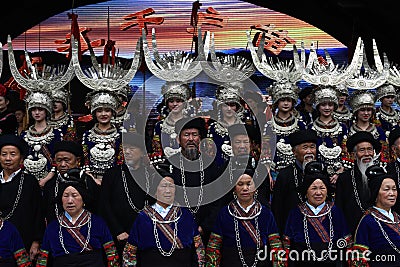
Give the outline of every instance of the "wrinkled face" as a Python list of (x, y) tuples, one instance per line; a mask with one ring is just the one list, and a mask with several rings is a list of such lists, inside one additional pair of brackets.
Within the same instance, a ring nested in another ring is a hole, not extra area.
[(310, 186), (307, 191), (306, 197), (309, 204), (315, 207), (316, 207), (320, 205), (325, 202), (327, 195), (327, 188), (324, 183), (320, 179), (316, 179)]
[(388, 210), (395, 205), (397, 197), (397, 188), (394, 180), (390, 178), (385, 178), (387, 179), (384, 179), (379, 190), (378, 195), (376, 201), (376, 206), (383, 209)]
[(332, 102), (325, 102), (318, 105), (318, 109), (321, 115), (325, 117), (327, 117), (331, 116), (334, 110), (334, 103)]
[(393, 95), (389, 95), (391, 96), (386, 96), (381, 99), (381, 105), (384, 106), (389, 107), (393, 105), (395, 98), (395, 96)]
[(54, 102), (53, 103), (53, 111), (55, 112), (59, 112), (63, 111), (63, 106), (61, 102), (57, 101), (56, 101)]
[(235, 156), (242, 155), (250, 155), (251, 145), (249, 136), (245, 135), (237, 135), (233, 137), (232, 144), (232, 149), (233, 153)]
[(371, 162), (374, 155), (374, 149), (372, 144), (368, 142), (360, 142), (360, 143), (356, 145), (356, 150), (355, 155), (358, 160), (359, 161), (365, 164)]
[(169, 205), (173, 204), (175, 195), (175, 187), (174, 180), (170, 177), (164, 177), (160, 182), (157, 188), (156, 197), (158, 205), (159, 204), (163, 206), (165, 205)]
[(83, 201), (82, 197), (78, 191), (78, 190), (71, 186), (68, 186), (64, 191), (62, 197), (62, 204), (63, 208), (67, 213), (73, 217), (78, 215), (82, 212), (83, 208)]
[(184, 107), (184, 100), (182, 99), (173, 97), (173, 98), (168, 99), (168, 101), (167, 102), (169, 111), (173, 113), (178, 113), (182, 112), (182, 111)]
[(297, 160), (304, 165), (305, 164), (302, 163), (307, 162), (314, 160), (316, 157), (316, 144), (312, 142), (307, 142), (298, 145), (294, 147), (293, 152), (295, 156), (296, 160)]
[(78, 165), (79, 160), (75, 155), (69, 152), (65, 151), (60, 151), (55, 154), (55, 158), (56, 166), (57, 170), (63, 175), (64, 174), (69, 170), (73, 168), (78, 168), (79, 164)]
[(139, 162), (144, 154), (141, 148), (137, 146), (135, 146), (128, 144), (124, 144), (124, 157), (125, 161), (128, 166), (132, 167)]
[(111, 121), (112, 115), (112, 109), (110, 108), (105, 108), (99, 107), (101, 108), (96, 109), (95, 113), (97, 121), (101, 124), (107, 124)]
[(255, 185), (253, 180), (251, 176), (247, 174), (242, 174), (238, 180), (235, 186), (234, 191), (237, 196), (238, 201), (241, 203), (249, 202), (249, 201), (253, 200), (255, 191)]
[(17, 110), (16, 112), (15, 110), (15, 115), (18, 123), (24, 122), (23, 121), (23, 119), (25, 115), (25, 112), (21, 111), (22, 110)]
[(5, 170), (10, 173), (12, 173), (18, 170), (22, 164), (23, 162), (23, 158), (18, 148), (14, 146), (10, 145), (6, 145), (1, 148), (0, 153), (0, 159), (1, 167)]
[(2, 111), (6, 110), (7, 106), (9, 102), (5, 97), (1, 96), (0, 97), (0, 111)]
[(361, 121), (362, 122), (369, 122), (372, 116), (373, 110), (372, 112), (372, 108), (361, 108), (361, 109), (357, 111), (357, 120)]
[(284, 98), (279, 99), (277, 104), (278, 110), (284, 112), (288, 112), (292, 110), (293, 106), (293, 102), (291, 98), (286, 97)]
[(179, 143), (181, 147), (182, 151), (183, 154), (188, 158), (192, 160), (192, 156), (196, 156), (196, 158), (199, 151), (199, 147), (201, 139), (201, 137), (198, 129), (194, 128), (188, 128), (190, 129), (186, 129), (182, 130), (179, 136)]
[(222, 114), (224, 118), (233, 118), (231, 117), (235, 116), (237, 109), (237, 104), (234, 102), (229, 102), (221, 104), (221, 106)]
[(31, 114), (33, 118), (36, 122), (41, 122), (45, 120), (46, 118), (46, 110), (43, 108), (39, 107), (35, 107), (31, 109)]

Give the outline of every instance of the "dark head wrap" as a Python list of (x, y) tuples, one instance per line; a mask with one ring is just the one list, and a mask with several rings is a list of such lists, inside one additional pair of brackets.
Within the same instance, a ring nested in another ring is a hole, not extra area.
[(392, 175), (387, 173), (386, 169), (382, 167), (379, 165), (372, 165), (367, 168), (365, 173), (368, 179), (368, 184), (370, 191), (370, 204), (373, 205), (375, 204), (380, 188), (384, 179), (389, 178), (394, 180), (397, 188), (396, 178)]
[(298, 95), (300, 100), (303, 100), (308, 95), (313, 93), (313, 87), (307, 86), (309, 87), (306, 87), (300, 91)]
[(395, 128), (394, 130), (390, 131), (390, 133), (388, 139), (389, 144), (389, 148), (393, 145), (394, 145), (396, 141), (400, 136), (400, 128)]
[(140, 148), (144, 153), (146, 150), (147, 145), (147, 141), (145, 137), (142, 135), (137, 133), (127, 132), (125, 133), (123, 133), (122, 136), (123, 144), (124, 144)]
[(349, 137), (347, 141), (346, 145), (348, 152), (353, 152), (354, 149), (357, 145), (358, 144), (362, 142), (368, 142), (372, 145), (374, 149), (377, 154), (381, 151), (381, 145), (379, 141), (375, 139), (371, 133), (366, 131), (359, 131)]
[(237, 135), (248, 135), (251, 140), (253, 139), (255, 135), (255, 131), (253, 127), (247, 124), (236, 123), (232, 125), (231, 125), (227, 128), (228, 132), (228, 134), (231, 140)]
[(314, 181), (318, 179), (320, 179), (325, 185), (327, 189), (327, 200), (329, 199), (332, 192), (332, 190), (327, 172), (324, 166), (319, 162), (315, 161), (310, 161), (312, 162), (307, 163), (304, 169), (304, 175), (303, 182), (299, 189), (302, 196), (305, 197), (309, 188)]
[(288, 136), (290, 144), (292, 147), (292, 148), (300, 144), (311, 142), (316, 144), (317, 142), (317, 135), (315, 131), (311, 129), (303, 129), (305, 130), (300, 130), (292, 133)]
[(67, 187), (72, 186), (78, 191), (82, 198), (84, 204), (87, 209), (91, 209), (94, 205), (94, 198), (95, 197), (90, 194), (86, 184), (86, 182), (82, 176), (83, 171), (77, 168), (74, 168), (69, 170), (64, 174), (60, 183), (59, 186), (57, 198), (57, 202), (62, 206), (62, 197)]
[(176, 184), (176, 182), (171, 172), (170, 172), (166, 169), (162, 168), (158, 168), (155, 174), (155, 175), (152, 176), (149, 191), (150, 193), (147, 195), (146, 200), (148, 204), (148, 205), (152, 205), (156, 203), (157, 201), (155, 194), (156, 194), (158, 185), (159, 185), (163, 178), (167, 177), (171, 177), (174, 181), (174, 184)]
[(206, 125), (204, 119), (203, 119), (199, 117), (192, 118), (188, 117), (184, 117), (176, 122), (175, 125), (175, 133), (179, 136), (182, 130), (195, 128), (193, 129), (198, 129), (201, 138), (204, 138), (206, 135)]
[(67, 152), (74, 154), (77, 157), (82, 157), (83, 155), (83, 150), (81, 144), (78, 143), (73, 141), (62, 140), (55, 143), (54, 148), (54, 155), (60, 151)]
[(13, 134), (5, 134), (0, 136), (0, 149), (5, 146), (10, 145), (18, 148), (22, 156), (26, 156), (28, 152), (28, 146), (26, 142), (21, 138)]

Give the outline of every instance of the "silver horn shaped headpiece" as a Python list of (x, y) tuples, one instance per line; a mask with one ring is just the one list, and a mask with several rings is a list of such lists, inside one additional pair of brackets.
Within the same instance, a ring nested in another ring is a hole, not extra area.
[(54, 90), (57, 90), (65, 86), (74, 76), (74, 70), (73, 65), (71, 60), (67, 69), (65, 65), (52, 66), (48, 66), (44, 65), (42, 71), (39, 71), (31, 62), (27, 52), (25, 50), (25, 57), (27, 65), (29, 69), (29, 74), (28, 72), (25, 78), (18, 70), (14, 55), (12, 43), (10, 35), (8, 35), (8, 53), (10, 70), (13, 77), (17, 83), (29, 91), (37, 91), (50, 93)]
[(145, 29), (142, 30), (143, 46), (144, 55), (147, 66), (152, 73), (157, 77), (165, 81), (171, 82), (176, 81), (185, 82), (190, 80), (199, 75), (202, 70), (199, 61), (195, 60), (194, 56), (192, 54), (181, 51), (176, 51), (170, 52), (161, 57), (158, 50), (155, 32), (154, 27), (152, 30), (152, 45), (154, 60), (152, 59), (146, 36)]
[(390, 69), (389, 75), (387, 81), (391, 84), (395, 86), (400, 86), (400, 70), (397, 66), (393, 65)]
[(255, 71), (253, 63), (249, 60), (243, 57), (236, 55), (226, 55), (217, 57), (215, 50), (214, 39), (214, 35), (212, 32), (211, 39), (211, 45), (210, 49), (211, 57), (211, 64), (207, 60), (208, 54), (206, 55), (204, 51), (204, 46), (200, 28), (198, 34), (199, 58), (203, 71), (211, 78), (219, 82), (224, 83), (231, 83), (240, 82), (245, 80), (251, 76)]
[(103, 64), (100, 66), (97, 64), (95, 64), (84, 72), (81, 68), (78, 58), (78, 42), (71, 35), (72, 51), (72, 60), (76, 75), (79, 80), (86, 86), (91, 89), (95, 91), (109, 91), (116, 92), (128, 84), (134, 77), (137, 71), (140, 62), (141, 52), (141, 38), (138, 39), (135, 53), (129, 70), (126, 70), (116, 64), (115, 65), (107, 64)]
[(250, 50), (253, 62), (257, 69), (265, 76), (279, 83), (284, 83), (288, 82), (295, 83), (302, 79), (302, 72), (296, 69), (293, 61), (281, 61), (273, 62), (272, 58), (266, 56), (264, 52), (265, 37), (265, 33), (263, 33), (257, 51), (253, 45), (249, 31), (246, 31), (248, 41), (248, 45)]
[(327, 64), (320, 64), (318, 60), (318, 56), (316, 51), (314, 47), (314, 43), (311, 44), (309, 56), (307, 63), (306, 64), (306, 59), (304, 47), (304, 43), (301, 44), (302, 47), (301, 52), (301, 60), (300, 60), (298, 52), (296, 45), (293, 46), (293, 56), (295, 65), (297, 70), (302, 72), (302, 79), (305, 81), (314, 85), (330, 86), (334, 86), (345, 82), (349, 78), (353, 76), (359, 68), (362, 62), (363, 44), (359, 37), (357, 44), (354, 55), (351, 62), (349, 66), (333, 64), (335, 63), (333, 61), (326, 49), (325, 52), (325, 59)]
[(387, 80), (389, 76), (389, 70), (390, 68), (388, 60), (384, 52), (384, 62), (382, 63), (376, 43), (374, 38), (373, 40), (373, 50), (374, 60), (375, 66), (371, 67), (368, 63), (365, 51), (365, 47), (363, 45), (363, 58), (362, 62), (359, 66), (356, 73), (345, 81), (348, 87), (355, 89), (363, 90), (374, 89), (384, 84)]

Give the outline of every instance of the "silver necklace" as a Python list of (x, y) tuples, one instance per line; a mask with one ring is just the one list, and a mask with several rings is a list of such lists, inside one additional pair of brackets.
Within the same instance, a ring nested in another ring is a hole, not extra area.
[(386, 232), (383, 228), (381, 224), (378, 219), (374, 216), (373, 216), (375, 220), (379, 226), (380, 229), (384, 237), (388, 242), (393, 249), (399, 254), (400, 254), (400, 251), (392, 241), (391, 241)]
[(290, 117), (291, 118), (286, 121), (290, 121), (293, 120), (293, 123), (289, 126), (281, 126), (277, 123), (277, 119), (274, 115), (271, 120), (271, 126), (272, 130), (275, 134), (280, 135), (287, 136), (296, 131), (299, 129), (298, 124), (298, 120), (295, 116), (294, 118)]
[[(229, 204), (228, 206), (228, 213), (235, 218), (241, 220), (251, 220), (259, 216), (263, 208), (260, 206), (259, 210), (257, 205), (256, 208), (255, 208), (252, 214), (246, 217), (239, 216), (235, 214), (235, 213), (231, 211)], [(237, 211), (236, 209), (235, 207), (235, 211)], [(257, 204), (257, 203), (255, 204), (256, 206)]]
[(299, 193), (297, 189), (298, 187), (298, 183), (297, 170), (296, 166), (293, 166), (294, 171), (293, 169), (294, 180), (296, 189), (296, 190), (298, 197), (298, 198), (300, 201), (301, 203), (302, 201), (302, 197), (300, 193)]
[[(129, 193), (129, 189), (128, 189), (126, 177), (125, 172), (122, 168), (122, 164), (121, 166), (122, 178), (123, 182), (124, 190), (130, 206), (136, 213), (138, 213), (142, 210), (140, 209), (139, 209), (134, 205)], [(146, 187), (146, 196), (149, 192), (149, 175), (148, 171), (146, 167), (144, 167), (145, 171)]]
[(354, 193), (356, 201), (358, 205), (363, 213), (365, 212), (365, 209), (362, 207), (361, 202), (359, 198), (358, 192), (356, 186), (354, 171), (354, 167), (351, 171), (352, 183)]
[[(62, 231), (62, 228), (70, 228), (68, 229), (74, 228), (78, 228), (78, 226), (72, 227), (70, 227), (62, 223), (61, 216), (59, 218), (59, 225), (60, 223), (59, 232), (59, 237), (60, 243), (65, 253), (65, 254), (69, 254), (69, 251), (65, 248)], [(79, 228), (87, 223), (88, 225), (88, 232), (87, 237), (85, 241), (84, 245), (81, 251), (79, 252), (81, 253), (86, 250), (89, 243), (91, 230), (91, 215), (89, 212), (89, 218), (87, 222), (79, 226)]]
[[(239, 256), (243, 267), (248, 267), (247, 263), (245, 261), (242, 250), (241, 246), (239, 229), (238, 224), (238, 220), (237, 216), (233, 216), (235, 229), (235, 235), (236, 243), (238, 250)], [(258, 218), (259, 212), (257, 216), (253, 217), (255, 221), (256, 235), (257, 242), (256, 247), (256, 253), (255, 257), (254, 262), (251, 266), (254, 267), (256, 266), (258, 261), (257, 252), (259, 251), (260, 245), (260, 235), (258, 222)], [(252, 220), (250, 219), (243, 219), (246, 220)], [(261, 208), (260, 211), (261, 213)]]
[[(322, 258), (316, 258), (315, 253), (311, 253), (313, 256), (314, 261), (318, 260), (319, 261), (325, 261), (328, 257), (329, 256), (332, 249), (334, 233), (332, 219), (331, 210), (330, 208), (328, 213), (329, 223), (329, 236), (328, 249)], [(304, 232), (307, 249), (310, 252), (314, 251), (312, 250), (308, 234), (308, 227), (307, 220), (307, 216), (303, 213), (304, 215), (303, 220)]]
[(342, 133), (342, 128), (338, 120), (334, 118), (333, 117), (333, 122), (328, 124), (327, 126), (331, 128), (326, 129), (318, 125), (324, 123), (318, 118), (313, 122), (312, 126), (313, 130), (315, 130), (316, 131), (318, 136), (323, 137), (332, 137), (330, 138), (337, 136)]
[(186, 205), (192, 213), (192, 214), (196, 214), (198, 211), (202, 202), (203, 197), (203, 193), (204, 173), (204, 168), (202, 159), (201, 155), (199, 158), (200, 168), (200, 189), (198, 201), (195, 209), (193, 211), (190, 207), (190, 204), (187, 196), (186, 185), (186, 181), (185, 177), (183, 161), (182, 154), (180, 154), (180, 168), (182, 180), (182, 185), (184, 193), (184, 200)]
[[(153, 231), (157, 247), (159, 251), (162, 255), (167, 257), (171, 256), (175, 249), (177, 244), (177, 238), (178, 230), (177, 223), (180, 217), (176, 215), (176, 209), (174, 212), (174, 219), (170, 221), (164, 221), (160, 222), (160, 221), (156, 219), (154, 215), (151, 217), (153, 224)], [(157, 227), (157, 223), (165, 223), (163, 224), (170, 223), (174, 223), (173, 238), (173, 240), (171, 248), (169, 252), (164, 251), (161, 245), (158, 234)]]
[(3, 217), (2, 216), (2, 211), (0, 211), (0, 216), (3, 220), (7, 220), (11, 218), (17, 207), (19, 202), (20, 196), (21, 196), (24, 179), (24, 174), (21, 169), (21, 175), (20, 182), (18, 188), (17, 195), (13, 205), (12, 209), (7, 216)]

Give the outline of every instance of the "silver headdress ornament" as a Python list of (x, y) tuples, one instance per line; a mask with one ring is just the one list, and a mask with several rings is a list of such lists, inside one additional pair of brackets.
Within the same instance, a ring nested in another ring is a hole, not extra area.
[(29, 91), (26, 95), (25, 100), (27, 104), (28, 111), (36, 107), (44, 108), (49, 114), (52, 114), (53, 103), (52, 100), (50, 93), (48, 92), (42, 91), (44, 92), (36, 91)]
[(359, 38), (357, 44), (351, 63), (347, 67), (344, 65), (336, 65), (327, 51), (325, 49), (325, 58), (326, 64), (320, 64), (318, 60), (318, 56), (313, 43), (311, 45), (308, 61), (306, 64), (306, 59), (304, 47), (304, 42), (301, 43), (301, 61), (300, 59), (296, 45), (293, 45), (293, 56), (296, 70), (302, 72), (302, 79), (305, 81), (314, 85), (330, 86), (334, 86), (345, 82), (348, 78), (353, 76), (358, 70), (362, 62), (363, 52), (363, 44), (361, 38)]
[(117, 91), (117, 95), (121, 98), (122, 98), (122, 101), (128, 101), (128, 95), (131, 91), (131, 88), (128, 83), (127, 85), (124, 86), (120, 88), (121, 89)]
[(217, 88), (216, 91), (215, 95), (218, 105), (229, 103), (236, 103), (238, 107), (237, 113), (241, 112), (243, 109), (243, 107), (240, 101), (240, 96), (243, 86), (243, 84), (239, 82), (235, 82), (235, 83), (226, 84), (222, 86), (222, 85)]
[(66, 106), (68, 106), (69, 102), (69, 95), (68, 90), (64, 87), (57, 90), (53, 90), (51, 93), (52, 100), (55, 102), (60, 102), (64, 104)]
[(183, 99), (181, 100), (186, 101), (189, 99), (190, 95), (190, 89), (188, 85), (184, 83), (176, 81), (172, 82), (167, 82), (163, 85), (161, 89), (161, 93), (164, 97), (166, 103), (169, 99), (174, 98)]
[(363, 91), (365, 90), (361, 91), (355, 91), (352, 95), (349, 102), (352, 110), (353, 114), (355, 113), (362, 108), (372, 108), (374, 111), (375, 105), (375, 97), (373, 93), (369, 91)]
[(71, 35), (72, 51), (72, 60), (76, 75), (78, 78), (84, 85), (93, 90), (87, 97), (90, 102), (90, 108), (92, 113), (99, 107), (106, 107), (110, 108), (115, 112), (120, 103), (117, 94), (134, 78), (140, 62), (141, 52), (141, 38), (138, 39), (134, 56), (129, 70), (126, 70), (116, 64), (115, 65), (107, 64), (98, 64), (94, 57), (94, 53), (91, 53), (92, 62), (93, 66), (89, 68), (84, 72), (81, 68), (78, 58), (78, 42)]
[(397, 94), (396, 90), (394, 86), (388, 83), (385, 83), (377, 88), (376, 93), (376, 101), (380, 100), (384, 97), (389, 96), (393, 96), (394, 98)]
[(253, 62), (257, 69), (265, 76), (280, 83), (284, 83), (288, 82), (295, 83), (302, 79), (302, 72), (296, 69), (293, 61), (291, 60), (286, 62), (282, 61), (273, 62), (272, 58), (266, 56), (264, 52), (265, 37), (265, 33), (263, 33), (257, 51), (253, 45), (249, 31), (246, 31), (248, 42), (248, 46), (250, 50)]
[(383, 54), (384, 62), (382, 63), (376, 43), (374, 38), (373, 41), (373, 51), (375, 67), (369, 66), (366, 55), (364, 46), (363, 50), (362, 64), (359, 64), (357, 71), (352, 77), (347, 78), (345, 82), (347, 86), (354, 89), (363, 90), (374, 89), (384, 84), (387, 80), (389, 76), (389, 72), (390, 67), (385, 53)]
[(44, 65), (42, 71), (39, 71), (36, 67), (32, 65), (28, 54), (25, 50), (25, 57), (27, 65), (29, 69), (29, 74), (28, 72), (25, 78), (19, 71), (15, 59), (10, 35), (8, 35), (8, 47), (9, 63), (11, 74), (18, 84), (27, 90), (33, 92), (33, 91), (46, 92), (51, 93), (53, 90), (57, 90), (64, 87), (67, 83), (71, 81), (74, 76), (74, 70), (73, 65), (71, 60), (68, 67), (64, 65), (60, 65), (53, 67)]
[(391, 84), (395, 86), (400, 86), (400, 71), (398, 67), (394, 65), (390, 68), (389, 75), (387, 81)]
[(158, 51), (155, 32), (154, 27), (152, 30), (152, 46), (153, 50), (154, 60), (152, 59), (146, 36), (145, 30), (142, 28), (143, 47), (144, 55), (147, 66), (152, 73), (157, 77), (163, 80), (168, 81), (179, 81), (183, 82), (188, 81), (192, 79), (198, 75), (202, 70), (199, 62), (194, 58), (192, 54), (186, 53), (182, 51), (178, 51), (170, 52), (161, 57)]
[(338, 105), (338, 92), (335, 86), (319, 86), (314, 92), (314, 101), (316, 106), (318, 106), (320, 104), (328, 102), (333, 102), (335, 106), (335, 109)]
[(349, 92), (347, 86), (343, 83), (339, 84), (336, 87), (337, 90), (340, 95), (344, 95), (349, 96)]
[(205, 59), (209, 58), (208, 57), (207, 48), (205, 50), (204, 47), (209, 45), (207, 44), (208, 38), (208, 33), (205, 34), (206, 37), (203, 39), (201, 34), (201, 30), (199, 27), (198, 34), (198, 38), (199, 54), (198, 59), (204, 72), (211, 78), (215, 80), (224, 84), (231, 84), (237, 82), (241, 82), (249, 78), (255, 71), (253, 64), (250, 60), (238, 55), (226, 55), (217, 57), (215, 50), (214, 39), (214, 35), (212, 32), (211, 39), (211, 45), (210, 49), (211, 59), (211, 63)]
[(299, 100), (298, 99), (299, 88), (294, 83), (287, 81), (281, 80), (283, 81), (278, 82), (274, 82), (270, 87), (268, 91), (268, 92), (272, 97), (273, 101), (273, 105), (277, 103), (279, 99), (286, 98), (290, 98), (294, 100), (295, 101)]

